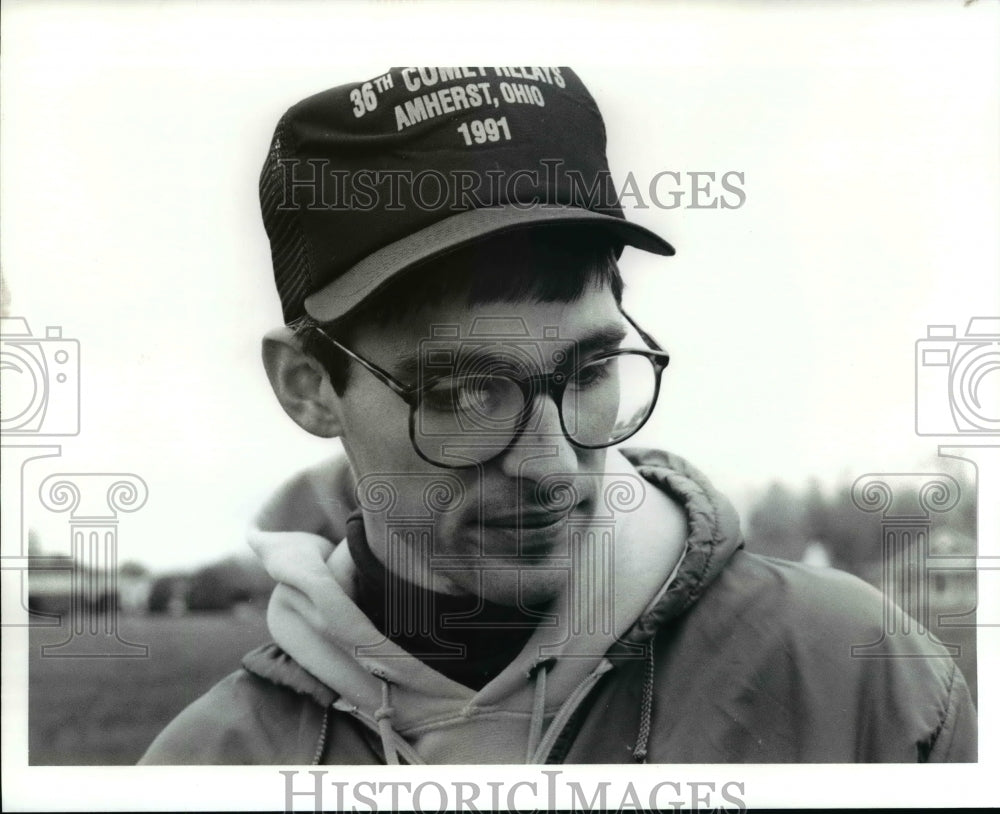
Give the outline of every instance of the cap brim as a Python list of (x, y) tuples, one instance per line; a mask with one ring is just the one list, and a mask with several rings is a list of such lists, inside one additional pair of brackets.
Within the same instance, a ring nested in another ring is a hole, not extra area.
[(400, 272), (482, 239), (518, 229), (553, 223), (592, 225), (606, 230), (622, 243), (660, 255), (671, 256), (676, 252), (670, 244), (648, 229), (620, 218), (576, 207), (556, 206), (533, 206), (529, 208), (504, 206), (468, 210), (430, 225), (371, 254), (322, 289), (306, 298), (303, 304), (307, 313), (319, 322), (329, 322), (345, 316)]

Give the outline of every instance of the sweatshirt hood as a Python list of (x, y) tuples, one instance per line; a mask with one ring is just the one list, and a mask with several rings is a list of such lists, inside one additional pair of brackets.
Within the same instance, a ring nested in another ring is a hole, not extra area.
[(347, 518), (356, 508), (353, 479), (345, 460), (337, 457), (287, 481), (261, 509), (250, 531), (249, 542), (277, 584), (268, 607), (268, 625), (276, 645), (254, 651), (243, 662), (248, 671), (311, 696), (321, 704), (351, 714), (380, 736), (388, 762), (433, 763), (542, 763), (574, 710), (605, 673), (623, 660), (651, 658), (651, 641), (657, 630), (694, 603), (742, 542), (735, 512), (696, 469), (677, 456), (652, 450), (632, 450), (609, 456), (610, 472), (602, 492), (611, 505), (616, 483), (632, 491), (632, 503), (620, 503), (611, 523), (596, 533), (571, 536), (567, 588), (553, 602), (556, 624), (540, 625), (508, 667), (478, 691), (448, 679), (380, 634), (352, 600), (355, 567), (344, 539)]

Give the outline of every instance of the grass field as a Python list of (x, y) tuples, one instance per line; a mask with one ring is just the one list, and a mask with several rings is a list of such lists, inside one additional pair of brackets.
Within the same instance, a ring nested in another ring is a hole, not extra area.
[[(120, 617), (119, 630), (123, 640), (149, 645), (149, 658), (112, 659), (41, 658), (41, 645), (59, 643), (67, 637), (63, 629), (35, 628), (31, 633), (29, 720), (29, 764), (36, 765), (134, 765), (159, 731), (187, 705), (239, 666), (241, 655), (270, 639), (262, 615), (240, 616), (221, 614), (181, 617)], [(936, 629), (941, 640), (963, 648), (958, 662), (976, 694), (975, 628)]]
[(262, 614), (244, 616), (207, 614), (180, 618), (121, 616), (118, 632), (125, 641), (149, 645), (149, 658), (111, 659), (41, 658), (41, 645), (61, 643), (66, 637), (65, 629), (39, 628), (32, 630), (29, 663), (29, 765), (130, 765), (136, 763), (157, 733), (180, 711), (227, 674), (238, 668), (243, 654), (270, 639)]

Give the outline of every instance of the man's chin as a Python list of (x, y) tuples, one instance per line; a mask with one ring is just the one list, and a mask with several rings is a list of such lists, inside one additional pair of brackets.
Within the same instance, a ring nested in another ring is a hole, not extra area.
[(522, 573), (520, 584), (520, 600), (522, 604), (533, 607), (545, 604), (554, 599), (566, 589), (566, 572), (547, 569)]
[(459, 574), (451, 574), (455, 583), (459, 583), (465, 592), (479, 596), (491, 603), (507, 606), (537, 607), (546, 604), (564, 591), (566, 587), (567, 577), (565, 570), (542, 565), (528, 566), (516, 566), (512, 565), (508, 568), (484, 568), (478, 575), (464, 574), (469, 579), (455, 579)]

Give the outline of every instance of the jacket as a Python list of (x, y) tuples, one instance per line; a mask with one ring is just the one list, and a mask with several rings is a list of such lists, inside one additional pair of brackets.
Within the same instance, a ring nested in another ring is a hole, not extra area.
[[(349, 604), (323, 606), (331, 593), (328, 566), (348, 548), (319, 540), (339, 539), (351, 500), (342, 466), (311, 473), (286, 486), (266, 511), (281, 531), (257, 531), (272, 547), (261, 555), (279, 583), (269, 609), (269, 626), (277, 641), (248, 653), (239, 669), (182, 712), (152, 743), (141, 764), (607, 763), (852, 762), (976, 761), (976, 713), (964, 677), (942, 648), (926, 636), (903, 642), (883, 635), (883, 594), (850, 575), (746, 552), (735, 511), (696, 468), (675, 454), (635, 449), (624, 453), (642, 479), (683, 510), (686, 537), (679, 562), (643, 569), (666, 574), (661, 586), (599, 652), (574, 658), (536, 658), (511, 669), (505, 694), (492, 698), (439, 681), (428, 691), (423, 673), (405, 674), (416, 658), (363, 660), (336, 654), (327, 637), (353, 624)], [(879, 657), (852, 656), (852, 646), (881, 642)], [(318, 549), (313, 562), (300, 555), (309, 545)], [(309, 527), (323, 535), (287, 531)]]

